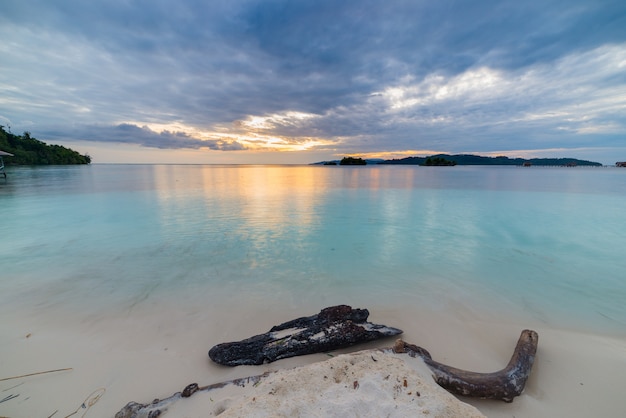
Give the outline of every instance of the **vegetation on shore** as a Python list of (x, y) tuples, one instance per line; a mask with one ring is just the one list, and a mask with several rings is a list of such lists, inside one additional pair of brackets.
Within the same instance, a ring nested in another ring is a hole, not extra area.
[(519, 158), (511, 158), (504, 156), (490, 157), (468, 154), (459, 154), (455, 155), (441, 154), (425, 157), (409, 157), (401, 159), (381, 160), (383, 159), (366, 159), (350, 157), (345, 157), (341, 160), (324, 161), (312, 164), (315, 165), (374, 165), (378, 164), (401, 165), (440, 166), (469, 165), (498, 165), (521, 166), (563, 166), (567, 167), (584, 166), (602, 167), (601, 163), (591, 161), (572, 158), (533, 158), (529, 159)]
[(367, 163), (364, 159), (356, 157), (345, 157), (340, 161), (340, 165), (366, 165)]
[(13, 156), (4, 159), (5, 165), (57, 165), (88, 164), (92, 163), (90, 155), (82, 155), (76, 151), (59, 145), (49, 145), (32, 137), (29, 132), (25, 132), (21, 135), (16, 135), (10, 132), (5, 131), (4, 127), (0, 125), (0, 150), (13, 154)]
[[(409, 157), (401, 159), (386, 160), (378, 163), (379, 164), (416, 165), (488, 165), (543, 166), (602, 166), (601, 163), (571, 158), (533, 158), (529, 159), (519, 158), (511, 158), (504, 156), (490, 157), (465, 154), (454, 155), (440, 154), (428, 157)], [(441, 162), (442, 160), (455, 163), (453, 164), (434, 164), (435, 160)], [(427, 164), (430, 159), (431, 163)]]
[(457, 164), (455, 161), (444, 159), (446, 158), (440, 157), (433, 157), (435, 158), (427, 157), (423, 165), (428, 166), (454, 166)]

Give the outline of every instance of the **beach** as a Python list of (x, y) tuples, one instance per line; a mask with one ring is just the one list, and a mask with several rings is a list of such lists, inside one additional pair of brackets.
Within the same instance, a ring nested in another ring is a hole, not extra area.
[[(626, 400), (621, 394), (626, 384), (626, 286), (622, 278), (625, 260), (623, 171), (607, 169), (456, 167), (440, 170), (418, 167), (326, 168), (322, 167), (97, 165), (86, 167), (19, 168), (0, 189), (4, 221), (0, 225), (0, 319), (0, 379), (60, 369), (68, 370), (0, 381), (0, 417), (64, 417), (76, 412), (87, 417), (111, 417), (131, 401), (142, 403), (167, 398), (194, 382), (201, 386), (324, 361), (339, 354), (391, 346), (394, 340), (382, 340), (332, 352), (286, 359), (260, 366), (221, 367), (211, 362), (207, 353), (215, 344), (240, 340), (268, 331), (272, 326), (340, 304), (370, 310), (369, 321), (403, 329), (402, 340), (423, 347), (440, 363), (474, 372), (493, 372), (506, 367), (522, 329), (537, 330), (539, 341), (535, 363), (523, 394), (510, 403), (462, 398), (488, 417), (595, 416), (625, 416)], [(204, 416), (203, 406), (191, 415)]]
[[(596, 418), (626, 417), (626, 1), (289, 1), (285, 0), (183, 1), (48, 1), (0, 0), (0, 418), (278, 418)], [(242, 339), (262, 349), (240, 362)], [(304, 319), (322, 312), (313, 325), (297, 333)], [(330, 341), (368, 340), (348, 347)], [(314, 354), (281, 358), (289, 350)], [(332, 321), (348, 311), (352, 322)], [(391, 337), (371, 340), (381, 330)]]
[[(207, 356), (208, 349), (216, 343), (241, 339), (269, 330), (272, 325), (315, 312), (250, 306), (230, 311), (218, 311), (213, 307), (191, 313), (153, 306), (128, 315), (112, 315), (95, 321), (75, 316), (60, 318), (29, 316), (28, 312), (17, 312), (12, 316), (3, 316), (0, 345), (2, 378), (62, 368), (70, 370), (2, 381), (0, 387), (3, 397), (19, 395), (0, 404), (0, 416), (12, 417), (41, 416), (66, 416), (78, 409), (88, 417), (113, 416), (130, 401), (146, 403), (171, 396), (191, 383), (205, 385), (323, 361), (330, 358), (324, 353), (287, 359), (260, 366), (225, 367), (212, 363)], [(489, 417), (509, 417), (566, 416), (571, 417), (622, 416), (626, 408), (626, 399), (621, 395), (626, 383), (626, 340), (619, 338), (546, 328), (538, 324), (518, 323), (501, 318), (495, 320), (477, 316), (467, 318), (467, 312), (431, 313), (404, 306), (389, 308), (370, 308), (370, 321), (398, 327), (404, 330), (403, 339), (428, 349), (435, 360), (466, 370), (487, 372), (499, 370), (507, 364), (521, 330), (530, 327), (539, 333), (539, 343), (535, 363), (523, 394), (510, 403), (460, 397)], [(391, 346), (394, 340), (382, 340), (330, 353), (334, 356), (360, 350)], [(196, 416), (203, 416), (211, 405), (194, 404)], [(90, 396), (101, 396), (87, 409), (80, 406)]]

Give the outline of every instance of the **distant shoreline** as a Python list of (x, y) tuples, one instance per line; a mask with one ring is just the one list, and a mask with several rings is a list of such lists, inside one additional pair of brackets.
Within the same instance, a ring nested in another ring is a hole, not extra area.
[[(438, 154), (426, 157), (408, 157), (401, 159), (393, 159), (389, 160), (379, 159), (365, 159), (368, 165), (409, 165), (434, 166), (440, 164), (429, 164), (428, 160), (444, 160), (453, 164), (444, 164), (450, 166), (457, 165), (516, 166), (548, 166), (571, 167), (583, 166), (588, 167), (603, 167), (602, 163), (572, 158), (532, 158), (528, 159), (520, 158), (511, 158), (504, 156), (490, 157), (468, 154)], [(311, 165), (339, 165), (339, 160), (316, 162)]]

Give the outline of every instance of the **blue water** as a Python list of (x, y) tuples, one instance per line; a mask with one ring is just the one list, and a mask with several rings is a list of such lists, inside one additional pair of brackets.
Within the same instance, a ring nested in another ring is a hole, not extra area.
[(234, 307), (243, 304), (300, 304), (320, 307), (343, 302), (368, 306), (415, 304), (436, 309), (449, 304), (521, 317), (553, 326), (626, 335), (626, 169), (610, 168), (430, 167), (369, 166), (365, 167), (149, 165), (94, 165), (63, 167), (10, 167), (7, 180), (0, 179), (0, 309), (25, 309), (43, 314), (68, 309), (88, 315), (105, 314), (168, 298), (192, 304), (232, 303)]

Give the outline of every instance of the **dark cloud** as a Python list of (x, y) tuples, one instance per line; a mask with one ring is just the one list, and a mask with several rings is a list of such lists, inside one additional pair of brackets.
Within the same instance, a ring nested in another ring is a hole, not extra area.
[[(79, 140), (109, 142), (117, 143), (138, 144), (146, 147), (150, 147), (162, 149), (175, 149), (186, 148), (195, 149), (206, 148), (214, 150), (229, 151), (245, 150), (244, 146), (235, 140), (230, 140), (219, 138), (205, 139), (197, 138), (183, 132), (175, 132), (164, 130), (160, 132), (156, 132), (145, 126), (141, 127), (131, 124), (124, 123), (114, 126), (102, 126), (98, 125), (88, 126), (83, 126), (70, 132), (71, 137)], [(58, 140), (66, 139), (67, 131), (51, 131), (46, 133), (50, 138)]]

